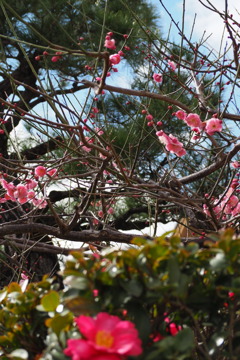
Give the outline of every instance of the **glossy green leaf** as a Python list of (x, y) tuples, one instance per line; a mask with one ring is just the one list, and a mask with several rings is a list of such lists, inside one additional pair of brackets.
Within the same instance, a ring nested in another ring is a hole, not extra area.
[(60, 332), (65, 329), (72, 323), (73, 319), (73, 317), (71, 313), (68, 313), (64, 315), (58, 314), (56, 315), (52, 318), (47, 319), (46, 324), (49, 328), (50, 327), (58, 336)]
[(49, 312), (51, 311), (55, 311), (60, 302), (60, 298), (59, 293), (53, 290), (51, 291), (45, 295), (43, 297), (41, 300), (41, 304), (44, 310)]

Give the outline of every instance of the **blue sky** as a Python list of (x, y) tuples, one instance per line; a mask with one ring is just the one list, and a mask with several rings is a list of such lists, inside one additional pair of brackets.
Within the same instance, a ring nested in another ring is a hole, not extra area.
[[(185, 0), (186, 11), (185, 14), (185, 27), (186, 35), (189, 36), (191, 31), (193, 20), (196, 13), (197, 17), (193, 35), (193, 41), (200, 41), (204, 31), (206, 31), (206, 37), (212, 35), (208, 38), (207, 42), (210, 48), (213, 47), (217, 53), (219, 51), (221, 38), (224, 26), (223, 22), (219, 17), (219, 16), (205, 9), (198, 0)], [(161, 28), (162, 35), (167, 35), (171, 21), (169, 17), (164, 10), (159, 0), (147, 0), (156, 7), (156, 11), (159, 15), (159, 21)], [(182, 19), (182, 14), (183, 0), (162, 0), (164, 4), (170, 12), (175, 20), (181, 25)], [(177, 43), (180, 43), (181, 39), (175, 26), (172, 24), (171, 33), (171, 40)], [(131, 76), (130, 72), (125, 78), (115, 75), (115, 79), (119, 86), (127, 86), (126, 80)], [(225, 0), (211, 0), (218, 10), (223, 10), (224, 6)], [(228, 0), (231, 13), (236, 14), (234, 7), (236, 4), (236, 0)], [(206, 3), (208, 0), (202, 0)], [(240, 16), (237, 14), (238, 20)], [(108, 83), (110, 83), (109, 79)]]

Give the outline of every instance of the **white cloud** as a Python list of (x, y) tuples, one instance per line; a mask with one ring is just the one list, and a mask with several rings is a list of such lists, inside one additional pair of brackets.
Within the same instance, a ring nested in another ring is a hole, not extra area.
[[(196, 14), (196, 22), (194, 28), (194, 37), (196, 40), (201, 38), (205, 32), (204, 39), (208, 38), (206, 43), (216, 51), (219, 51), (220, 47), (224, 48), (227, 41), (228, 34), (223, 20), (218, 13), (212, 11), (208, 9), (204, 6), (197, 0), (186, 0), (186, 22), (188, 33), (190, 34), (191, 29), (193, 22), (195, 14)], [(225, 0), (212, 0), (211, 3), (219, 12), (223, 13), (225, 10)], [(234, 0), (228, 0), (228, 6), (229, 14), (233, 14), (235, 19), (239, 18), (235, 7), (236, 1)], [(203, 0), (203, 3), (209, 6), (207, 1)]]
[[(221, 46), (223, 51), (228, 36), (223, 19), (217, 13), (210, 10), (201, 4), (199, 0), (186, 0), (185, 7), (185, 11), (184, 32), (189, 39), (193, 25), (194, 27), (192, 41), (199, 42), (202, 37), (207, 40), (206, 45), (218, 52)], [(181, 29), (182, 27), (183, 0), (174, 0), (169, 3), (165, 1), (166, 6), (174, 19), (178, 24)], [(233, 18), (239, 22), (240, 20), (240, 15), (236, 8), (236, 0), (228, 0), (228, 8), (229, 14), (233, 14)], [(224, 12), (225, 8), (225, 0), (210, 0), (210, 2), (219, 12)], [(170, 22), (170, 20), (163, 9), (161, 7), (161, 16), (164, 28), (164, 33), (167, 34)], [(171, 35), (175, 42), (179, 43), (180, 37), (178, 31), (174, 25), (172, 25)], [(209, 6), (208, 0), (201, 0), (205, 5)], [(195, 14), (196, 14), (195, 25), (194, 22)]]

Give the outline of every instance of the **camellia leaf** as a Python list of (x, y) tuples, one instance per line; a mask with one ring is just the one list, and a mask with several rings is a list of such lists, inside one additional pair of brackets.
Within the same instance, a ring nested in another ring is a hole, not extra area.
[(72, 323), (73, 319), (73, 317), (71, 313), (68, 313), (65, 315), (58, 314), (52, 318), (47, 319), (46, 321), (46, 325), (49, 327), (51, 327), (54, 332), (55, 332), (58, 336), (61, 331), (62, 330), (66, 328)]
[(141, 237), (135, 237), (131, 240), (131, 244), (138, 245), (138, 246), (145, 245), (147, 241), (148, 240)]
[(55, 311), (57, 307), (59, 304), (60, 298), (59, 300), (59, 295), (55, 290), (51, 291), (44, 296), (43, 297), (41, 300), (41, 304), (44, 310), (49, 312), (50, 311)]
[(9, 284), (8, 287), (8, 291), (9, 293), (14, 292), (20, 292), (21, 294), (22, 290), (21, 287), (18, 283), (14, 282), (13, 282)]

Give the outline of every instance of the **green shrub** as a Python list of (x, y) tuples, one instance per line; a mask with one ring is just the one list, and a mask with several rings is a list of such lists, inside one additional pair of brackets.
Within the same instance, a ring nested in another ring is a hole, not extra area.
[(176, 236), (167, 239), (163, 236), (152, 241), (135, 238), (133, 246), (126, 250), (107, 250), (100, 254), (96, 253), (87, 258), (81, 251), (72, 252), (66, 262), (63, 273), (65, 288), (59, 291), (52, 280), (45, 278), (39, 283), (29, 284), (24, 292), (16, 282), (11, 284), (0, 292), (0, 348), (2, 352), (2, 359), (23, 359), (66, 360), (70, 358), (64, 354), (68, 339), (81, 337), (73, 318), (84, 315), (93, 317), (102, 311), (133, 322), (137, 329), (143, 345), (143, 354), (133, 358), (146, 360), (219, 359), (238, 359), (240, 355), (240, 239), (233, 239), (233, 231), (229, 229), (210, 241), (206, 241), (203, 248), (199, 248), (198, 244), (190, 243), (184, 246)]

